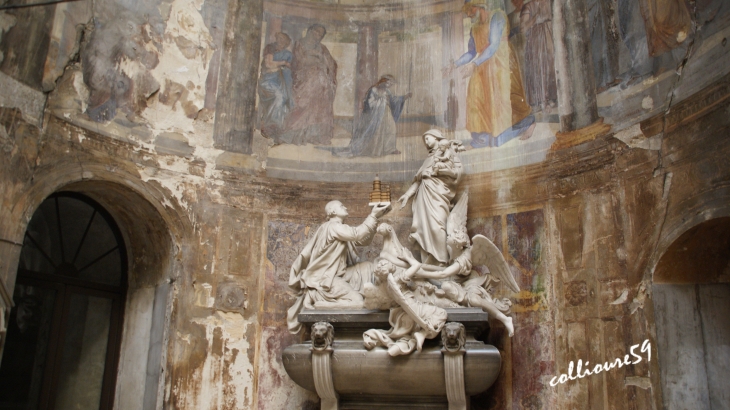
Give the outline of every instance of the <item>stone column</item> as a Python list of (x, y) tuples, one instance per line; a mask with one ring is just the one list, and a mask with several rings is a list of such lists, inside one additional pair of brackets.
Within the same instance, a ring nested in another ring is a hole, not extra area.
[(263, 0), (229, 0), (222, 59), (218, 83), (218, 93), (216, 103), (214, 142), (217, 148), (240, 153), (251, 153), (253, 136), (256, 121), (255, 114), (255, 103), (260, 60), (261, 34), (261, 24), (263, 16)]
[(361, 113), (363, 105), (363, 101), (369, 88), (377, 82), (378, 78), (378, 30), (372, 25), (361, 25), (359, 28), (359, 35), (357, 47), (357, 54), (355, 84), (354, 119), (356, 123)]
[(561, 132), (565, 133), (589, 126), (599, 120), (595, 93), (596, 87), (593, 65), (591, 59), (591, 38), (588, 28), (587, 8), (584, 0), (554, 0), (553, 7), (553, 25), (556, 73), (558, 88), (558, 95)]
[[(452, 76), (442, 80), (442, 94), (445, 98), (444, 114), (443, 121), (443, 127), (450, 130), (463, 129), (466, 125), (466, 92), (467, 82), (457, 76)], [(465, 51), (465, 44), (463, 19), (464, 15), (460, 12), (444, 14), (441, 24), (442, 30), (442, 67), (446, 67), (453, 61), (459, 58)]]

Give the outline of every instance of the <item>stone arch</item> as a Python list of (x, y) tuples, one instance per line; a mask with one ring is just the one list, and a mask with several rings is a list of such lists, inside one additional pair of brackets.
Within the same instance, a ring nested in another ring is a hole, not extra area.
[(170, 317), (173, 284), (182, 270), (179, 256), (186, 236), (192, 229), (186, 213), (173, 197), (156, 184), (142, 181), (136, 176), (120, 172), (110, 172), (104, 166), (95, 164), (83, 166), (61, 166), (44, 175), (36, 175), (33, 185), (12, 201), (11, 220), (6, 221), (0, 229), (17, 245), (4, 266), (8, 291), (12, 295), (24, 232), (33, 214), (45, 198), (56, 192), (69, 191), (83, 194), (97, 202), (111, 214), (120, 229), (127, 249), (128, 267), (128, 285), (116, 387), (115, 401), (114, 408), (154, 409), (161, 405), (166, 361), (167, 333)]
[(698, 208), (691, 209), (679, 209), (675, 215), (669, 215), (666, 219), (657, 244), (648, 261), (646, 273), (653, 284), (654, 276), (655, 270), (660, 260), (665, 254), (671, 245), (684, 234), (699, 225), (710, 220), (718, 218), (730, 217), (730, 205), (727, 194), (718, 190), (706, 192), (693, 199)]
[(653, 271), (652, 296), (663, 403), (666, 409), (678, 409), (690, 407), (707, 408), (722, 408), (730, 399), (730, 394), (726, 392), (722, 382), (730, 376), (730, 354), (725, 347), (730, 341), (730, 330), (726, 325), (727, 317), (730, 313), (730, 216), (720, 216), (697, 223), (685, 230), (668, 245), (655, 265)]

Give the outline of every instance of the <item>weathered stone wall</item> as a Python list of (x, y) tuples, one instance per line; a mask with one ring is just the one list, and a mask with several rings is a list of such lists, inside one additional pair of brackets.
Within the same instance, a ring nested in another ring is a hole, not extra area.
[[(344, 201), (355, 224), (367, 216), (370, 182), (325, 182), (370, 180), (376, 172), (391, 172), (393, 195), (399, 197), (425, 154), (415, 133), (402, 157), (380, 161), (319, 160), (314, 147), (278, 147), (280, 157), (270, 158), (268, 141), (255, 135), (251, 156), (220, 150), (214, 138), (216, 103), (222, 101), (235, 109), (237, 98), (223, 98), (218, 90), (218, 71), (227, 63), (220, 51), (245, 21), (229, 16), (237, 1), (162, 0), (130, 14), (127, 10), (141, 1), (101, 1), (93, 22), (87, 2), (69, 3), (32, 24), (51, 24), (48, 44), (29, 42), (32, 49), (48, 48), (50, 57), (19, 55), (21, 35), (10, 34), (0, 72), (0, 191), (0, 280), (11, 295), (26, 226), (37, 206), (54, 191), (71, 190), (88, 194), (108, 209), (120, 225), (130, 252), (130, 286), (116, 402), (117, 408), (235, 409), (317, 409), (319, 398), (295, 385), (282, 369), (282, 348), (305, 338), (287, 333), (284, 314), (294, 298), (286, 292), (290, 265), (309, 236), (322, 221), (324, 204), (335, 197)], [(599, 114), (614, 121), (614, 132), (574, 147), (550, 151), (555, 129), (540, 123), (546, 135), (535, 144), (538, 155), (521, 148), (470, 150), (464, 154), (469, 172), (462, 185), (470, 189), (469, 234), (485, 234), (502, 250), (522, 291), (514, 296), (499, 287), (498, 296), (512, 298), (516, 332), (511, 340), (496, 320), (486, 340), (500, 348), (505, 362), (493, 388), (473, 400), (473, 409), (660, 409), (662, 397), (651, 276), (665, 250), (688, 229), (712, 218), (730, 216), (730, 139), (730, 79), (728, 75), (727, 12), (716, 17), (694, 16), (710, 29), (696, 35), (679, 69), (644, 79), (639, 88), (605, 90), (598, 97)], [(595, 364), (615, 360), (648, 338), (652, 344), (652, 360), (553, 386), (549, 382), (579, 359)], [(118, 95), (107, 96), (120, 113), (94, 109), (93, 89), (83, 77), (90, 66), (114, 72), (125, 88)], [(411, 222), (408, 208), (386, 216), (404, 243)], [(0, 12), (0, 34), (6, 35), (17, 22), (16, 18)], [(118, 53), (89, 64), (90, 53), (113, 49)], [(361, 254), (370, 259), (379, 250), (377, 240)], [(278, 1), (268, 4), (270, 14), (289, 3)], [(118, 14), (125, 25), (104, 25)], [(44, 67), (43, 76), (23, 68)], [(256, 46), (248, 43), (242, 59)], [(226, 127), (236, 129), (240, 124), (231, 120)], [(438, 8), (456, 9), (440, 1)]]
[[(56, 190), (71, 189), (86, 193), (111, 209), (131, 243), (133, 288), (170, 283), (172, 288), (167, 323), (162, 401), (172, 408), (316, 408), (317, 396), (298, 387), (287, 377), (279, 360), (282, 348), (301, 339), (285, 331), (285, 312), (293, 298), (285, 292), (289, 266), (310, 233), (322, 222), (323, 204), (331, 198), (340, 198), (349, 206), (353, 223), (366, 216), (369, 184), (334, 184), (291, 182), (242, 174), (190, 159), (156, 153), (142, 143), (122, 142), (75, 126), (51, 115), (43, 130), (27, 123), (16, 109), (2, 109), (2, 216), (1, 220), (2, 276), (6, 288), (12, 289), (19, 250), (27, 221), (43, 198)], [(552, 154), (546, 163), (515, 170), (468, 176), (463, 183), (470, 188), (470, 234), (484, 233), (502, 249), (523, 292), (512, 296), (516, 333), (509, 339), (496, 321), (488, 338), (505, 356), (502, 374), (494, 387), (474, 401), (474, 408), (661, 408), (661, 386), (657, 359), (551, 387), (550, 378), (567, 372), (567, 362), (582, 359), (598, 364), (627, 354), (631, 346), (649, 338), (656, 347), (650, 288), (653, 268), (666, 247), (684, 231), (702, 221), (730, 214), (728, 157), (730, 145), (726, 137), (730, 107), (726, 93), (717, 99), (711, 90), (728, 88), (726, 79), (672, 110), (692, 113), (693, 121), (666, 116), (652, 121), (664, 126), (660, 149), (631, 148), (611, 136)], [(410, 223), (407, 210), (387, 217), (404, 238)], [(394, 186), (396, 194), (406, 186)]]

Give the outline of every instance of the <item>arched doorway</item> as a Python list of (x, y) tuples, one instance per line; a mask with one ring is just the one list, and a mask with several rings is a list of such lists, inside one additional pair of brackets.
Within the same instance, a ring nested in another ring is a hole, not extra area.
[(663, 254), (655, 269), (652, 290), (664, 408), (669, 410), (694, 408), (699, 409), (729, 409), (730, 393), (726, 388), (727, 380), (730, 376), (730, 327), (727, 322), (730, 315), (730, 218), (717, 218), (702, 223), (688, 230), (673, 242)]
[(41, 204), (29, 222), (22, 247), (2, 363), (0, 367), (0, 408), (19, 409), (112, 408), (113, 404), (127, 280), (127, 257), (125, 245), (117, 225), (109, 213), (96, 202), (79, 193), (63, 192), (52, 195)]

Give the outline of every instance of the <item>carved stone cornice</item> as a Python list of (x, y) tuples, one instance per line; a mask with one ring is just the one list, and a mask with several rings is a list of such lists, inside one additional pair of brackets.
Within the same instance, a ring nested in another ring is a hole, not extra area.
[(712, 84), (691, 96), (681, 101), (670, 107), (668, 111), (642, 121), (640, 124), (643, 134), (649, 137), (665, 132), (672, 132), (681, 126), (692, 122), (711, 112), (722, 103), (730, 99), (730, 73)]
[(391, 2), (387, 3), (374, 1), (369, 4), (347, 5), (349, 4), (312, 2), (292, 0), (266, 0), (264, 4), (264, 10), (274, 15), (305, 18), (315, 18), (321, 21), (368, 22), (381, 21), (385, 22), (394, 20), (395, 15), (399, 21), (422, 17), (426, 15), (434, 15), (453, 12), (460, 12), (463, 5), (463, 0), (450, 0), (399, 2)]

